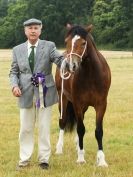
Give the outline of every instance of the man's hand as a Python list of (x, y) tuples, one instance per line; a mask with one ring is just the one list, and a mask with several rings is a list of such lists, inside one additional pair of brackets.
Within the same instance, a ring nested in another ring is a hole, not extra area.
[(15, 86), (12, 91), (13, 95), (16, 97), (20, 97), (22, 93), (19, 87), (17, 86)]

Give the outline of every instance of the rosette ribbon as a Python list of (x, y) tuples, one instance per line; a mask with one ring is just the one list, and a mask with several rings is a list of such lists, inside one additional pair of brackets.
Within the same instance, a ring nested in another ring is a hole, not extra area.
[[(34, 86), (39, 88), (39, 97), (36, 101), (36, 107), (39, 108), (44, 108), (45, 106), (45, 98), (47, 90), (47, 88), (45, 82), (45, 75), (41, 73), (35, 73), (37, 74), (33, 74), (32, 78), (31, 76), (31, 81)], [(42, 98), (44, 99), (41, 99)]]

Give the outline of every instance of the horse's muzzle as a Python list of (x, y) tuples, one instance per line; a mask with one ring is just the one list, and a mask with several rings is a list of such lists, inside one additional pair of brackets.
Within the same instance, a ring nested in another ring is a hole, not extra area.
[(70, 72), (74, 72), (79, 68), (81, 61), (80, 62), (79, 58), (75, 57), (77, 58), (72, 58), (72, 60), (70, 60), (69, 65)]

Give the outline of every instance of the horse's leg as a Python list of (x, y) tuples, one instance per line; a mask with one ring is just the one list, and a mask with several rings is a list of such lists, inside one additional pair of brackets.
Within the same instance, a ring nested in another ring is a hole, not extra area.
[(56, 145), (56, 154), (62, 154), (63, 152), (63, 144), (64, 134), (64, 130), (62, 129), (60, 129), (58, 141)]
[(79, 138), (77, 133), (76, 131), (75, 139), (76, 149), (78, 153), (79, 147)]
[(106, 101), (103, 105), (103, 103), (98, 106), (94, 109), (96, 109), (96, 126), (95, 135), (98, 145), (97, 160), (97, 166), (106, 166), (106, 167), (108, 166), (105, 160), (105, 156), (103, 152), (102, 138), (103, 136), (103, 118), (106, 108), (106, 103), (107, 105)]
[(63, 144), (64, 134), (64, 130), (66, 123), (66, 109), (68, 101), (64, 95), (63, 96), (63, 110), (61, 110), (61, 106), (59, 102), (59, 106), (60, 114), (61, 116), (61, 111), (63, 111), (62, 114), (62, 116), (59, 120), (59, 125), (60, 129), (58, 141), (56, 147), (56, 154), (62, 154), (63, 152)]
[[(76, 133), (75, 139), (76, 149), (78, 153), (79, 147), (79, 138), (77, 132)], [(86, 111), (87, 111), (88, 107), (89, 106), (85, 107), (84, 106), (83, 113), (84, 115)]]
[(78, 113), (80, 114), (76, 114), (77, 118), (77, 128), (78, 140), (79, 144), (78, 151), (78, 156), (77, 163), (85, 163), (86, 162), (84, 158), (84, 152), (85, 154), (83, 147), (83, 139), (85, 132), (85, 126), (84, 126), (82, 113)]

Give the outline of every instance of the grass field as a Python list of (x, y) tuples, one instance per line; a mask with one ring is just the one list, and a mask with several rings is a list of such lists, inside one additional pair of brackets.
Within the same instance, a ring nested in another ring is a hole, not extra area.
[(37, 126), (35, 132), (35, 146), (34, 153), (31, 160), (31, 165), (27, 168), (19, 172), (16, 171), (16, 165), (18, 161), (18, 156), (19, 146), (18, 142), (19, 124), (19, 110), (16, 105), (16, 99), (12, 95), (10, 89), (8, 76), (10, 65), (10, 51), (2, 51), (4, 55), (3, 59), (0, 52), (0, 177), (71, 177), (133, 177), (133, 58), (122, 57), (115, 59), (111, 58), (107, 60), (110, 66), (112, 74), (112, 83), (108, 98), (108, 105), (106, 113), (104, 119), (104, 139), (103, 137), (104, 150), (109, 167), (107, 168), (99, 168), (95, 166), (97, 146), (94, 133), (95, 129), (95, 113), (92, 107), (87, 112), (85, 116), (85, 120), (86, 132), (84, 140), (85, 156), (87, 163), (82, 165), (76, 164), (77, 155), (76, 153), (74, 141), (74, 134), (65, 134), (64, 149), (64, 154), (58, 157), (55, 153), (55, 148), (58, 137), (58, 118), (59, 116), (57, 106), (56, 104), (53, 109), (53, 113), (51, 131), (51, 136), (52, 154), (50, 160), (50, 169), (47, 171), (43, 171), (38, 167), (37, 156)]

